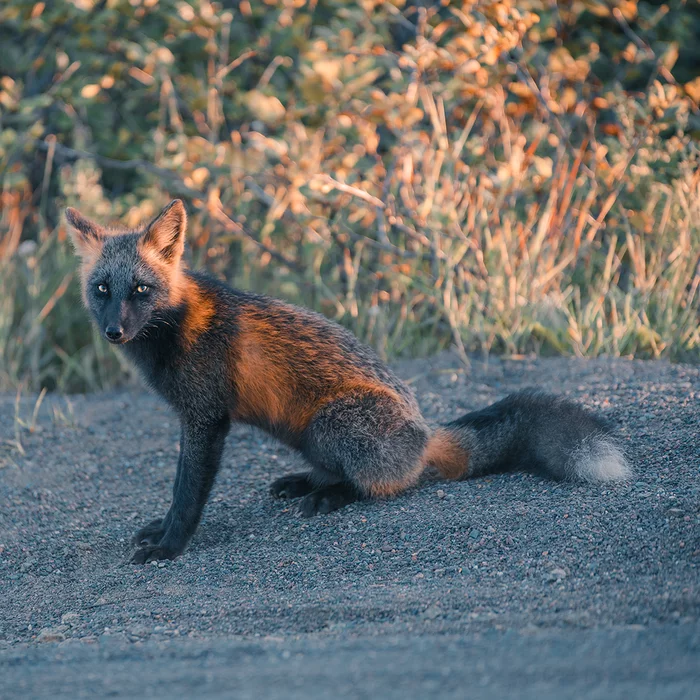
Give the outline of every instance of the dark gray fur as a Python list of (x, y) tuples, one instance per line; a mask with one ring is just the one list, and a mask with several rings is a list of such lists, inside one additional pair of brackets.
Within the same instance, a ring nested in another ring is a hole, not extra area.
[(588, 409), (563, 397), (532, 389), (511, 395), (488, 407), (468, 414), (446, 426), (465, 450), (470, 454), (468, 476), (477, 476), (491, 472), (522, 470), (542, 473), (554, 479), (597, 481), (623, 479), (629, 477), (630, 469), (607, 423)]

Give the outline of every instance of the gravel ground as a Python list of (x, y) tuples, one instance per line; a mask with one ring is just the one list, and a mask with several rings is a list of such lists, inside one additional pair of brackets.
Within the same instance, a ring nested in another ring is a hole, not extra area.
[[(132, 532), (167, 509), (177, 459), (178, 421), (157, 398), (136, 390), (44, 401), (34, 431), (20, 429), (25, 456), (10, 446), (0, 447), (0, 671), (3, 698), (104, 696), (129, 697), (402, 697), (505, 697), (696, 697), (700, 676), (700, 367), (612, 360), (531, 359), (478, 362), (466, 373), (449, 353), (432, 359), (404, 363), (396, 369), (414, 385), (426, 416), (436, 423), (484, 405), (529, 385), (563, 392), (601, 410), (617, 427), (637, 472), (631, 483), (607, 488), (556, 483), (520, 473), (454, 483), (426, 478), (421, 486), (392, 501), (356, 503), (334, 514), (301, 520), (293, 503), (275, 501), (267, 495), (272, 479), (301, 465), (288, 450), (252, 429), (235, 426), (229, 438), (222, 471), (199, 531), (186, 554), (176, 561), (138, 567), (127, 564)], [(36, 397), (25, 397), (16, 412), (14, 396), (0, 397), (0, 442), (15, 439), (16, 413), (29, 425)]]

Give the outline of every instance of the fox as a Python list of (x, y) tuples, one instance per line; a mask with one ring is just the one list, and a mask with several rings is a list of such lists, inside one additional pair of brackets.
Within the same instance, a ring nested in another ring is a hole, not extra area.
[(100, 226), (72, 207), (64, 211), (79, 262), (82, 297), (102, 337), (125, 353), (149, 386), (169, 404), (180, 419), (180, 449), (171, 504), (166, 514), (140, 528), (132, 539), (134, 565), (181, 556), (196, 531), (220, 466), (226, 437), (233, 421), (261, 428), (303, 456), (308, 471), (280, 476), (269, 487), (272, 497), (298, 500), (301, 517), (326, 514), (362, 499), (388, 499), (414, 486), (428, 466), (447, 480), (522, 469), (560, 480), (610, 482), (628, 479), (632, 469), (607, 420), (569, 398), (527, 389), (431, 430), (411, 389), (367, 346), (339, 324), (318, 313), (266, 296), (235, 289), (213, 276), (189, 269), (184, 260), (188, 214), (182, 200), (174, 199), (148, 224), (133, 228)]

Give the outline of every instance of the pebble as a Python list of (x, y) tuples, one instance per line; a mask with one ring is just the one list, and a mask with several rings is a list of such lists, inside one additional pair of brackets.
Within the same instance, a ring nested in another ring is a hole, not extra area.
[(436, 605), (430, 605), (424, 612), (423, 616), (427, 619), (433, 620), (440, 616), (443, 613), (440, 607)]
[(25, 560), (20, 566), (20, 572), (25, 573), (30, 569), (34, 567), (38, 560), (36, 557), (30, 557)]
[(72, 611), (63, 614), (61, 618), (61, 622), (67, 625), (71, 625), (78, 621), (79, 617), (78, 613)]
[(567, 573), (564, 569), (560, 568), (554, 568), (549, 572), (548, 581), (555, 581), (563, 579), (567, 577)]
[(64, 640), (65, 636), (62, 631), (57, 630), (59, 629), (47, 628), (43, 628), (36, 637), (36, 641), (42, 643), (60, 642)]

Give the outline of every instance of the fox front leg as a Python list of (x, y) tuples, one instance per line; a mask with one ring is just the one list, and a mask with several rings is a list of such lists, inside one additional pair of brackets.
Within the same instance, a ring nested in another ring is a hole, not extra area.
[(139, 532), (137, 536), (142, 535), (137, 544), (145, 543), (131, 558), (132, 563), (139, 564), (162, 559), (173, 559), (182, 553), (197, 527), (220, 465), (225, 439), (230, 426), (230, 418), (224, 417), (215, 422), (183, 421), (181, 437), (181, 448), (171, 507), (162, 522), (155, 521)]

